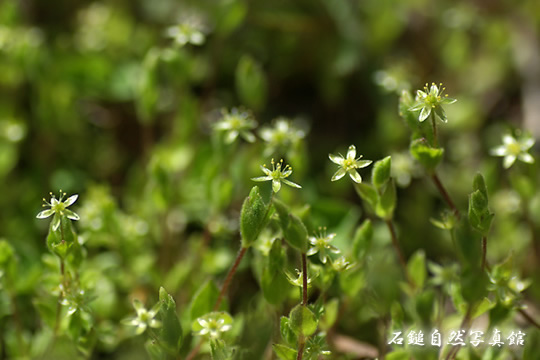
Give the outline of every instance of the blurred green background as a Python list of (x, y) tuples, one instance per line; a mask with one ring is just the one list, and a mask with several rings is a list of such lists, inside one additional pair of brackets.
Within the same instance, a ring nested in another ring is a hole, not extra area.
[[(58, 1), (6, 0), (0, 2), (0, 236), (12, 244), (19, 259), (20, 281), (18, 295), (28, 312), (23, 320), (32, 330), (34, 313), (31, 303), (44, 268), (46, 222), (35, 219), (43, 196), (58, 189), (81, 195), (74, 208), (82, 217), (77, 226), (88, 247), (91, 283), (98, 292), (107, 292), (95, 306), (98, 318), (117, 321), (130, 311), (130, 299), (135, 293), (155, 298), (160, 284), (176, 295), (179, 307), (186, 306), (202, 279), (222, 276), (235, 256), (238, 211), (251, 186), (250, 177), (261, 176), (258, 165), (283, 156), (296, 169), (290, 179), (303, 185), (303, 191), (284, 190), (282, 197), (297, 205), (310, 204), (314, 219), (344, 236), (335, 241), (347, 249), (347, 236), (365, 213), (349, 182), (330, 183), (335, 167), (328, 159), (328, 153), (344, 153), (352, 143), (367, 160), (393, 155), (393, 172), (400, 185), (396, 218), (406, 256), (423, 247), (430, 260), (444, 262), (453, 258), (450, 238), (429, 223), (446, 207), (408, 152), (409, 132), (397, 111), (400, 91), (420, 89), (427, 82), (443, 82), (447, 93), (459, 101), (448, 108), (448, 124), (440, 126), (441, 143), (447, 151), (439, 174), (460, 208), (465, 209), (474, 174), (480, 170), (487, 178), (495, 220), (488, 252), (490, 262), (502, 261), (511, 251), (521, 277), (534, 279), (526, 297), (538, 310), (540, 202), (536, 166), (519, 168), (533, 180), (523, 191), (502, 168), (500, 159), (487, 155), (508, 129), (520, 128), (540, 136), (540, 2), (533, 0), (514, 1), (342, 0), (207, 0), (185, 1), (163, 0)], [(253, 146), (239, 140), (230, 146), (219, 143), (211, 129), (222, 109), (240, 106), (250, 110), (261, 127), (273, 125), (275, 117), (288, 117), (305, 135), (300, 144), (281, 143), (261, 156), (268, 147), (261, 139)], [(247, 305), (259, 288), (252, 274), (241, 273), (242, 296), (233, 288), (233, 312)], [(119, 337), (101, 339), (100, 351), (112, 358), (139, 358)], [(367, 314), (357, 321), (366, 325), (343, 324), (341, 331), (375, 344)], [(194, 253), (209, 245), (199, 269)], [(381, 245), (389, 242), (384, 228), (379, 229)]]

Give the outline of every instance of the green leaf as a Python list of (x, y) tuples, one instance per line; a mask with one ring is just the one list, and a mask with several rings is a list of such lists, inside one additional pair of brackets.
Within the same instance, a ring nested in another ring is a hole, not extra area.
[(159, 291), (159, 299), (161, 303), (160, 309), (159, 311), (162, 323), (160, 335), (162, 342), (167, 348), (167, 350), (175, 355), (177, 355), (182, 342), (182, 330), (180, 322), (177, 315), (175, 302), (172, 296), (167, 293), (165, 289), (162, 286)]
[(317, 319), (311, 310), (306, 306), (298, 305), (292, 309), (289, 316), (289, 325), (292, 331), (299, 336), (301, 335), (305, 336), (309, 336), (313, 334), (317, 329)]
[(397, 204), (397, 198), (396, 189), (394, 181), (390, 181), (387, 185), (385, 190), (379, 198), (379, 201), (376, 207), (376, 215), (384, 219), (388, 220), (392, 219), (395, 208)]
[(372, 175), (372, 182), (375, 187), (380, 190), (387, 183), (390, 178), (391, 172), (391, 158), (392, 157), (388, 156), (383, 159), (378, 161), (374, 165)]
[(190, 312), (191, 320), (197, 319), (199, 317), (211, 312), (217, 300), (219, 293), (219, 291), (215, 284), (211, 281), (206, 281), (199, 289), (193, 298), (190, 308)]
[(470, 304), (474, 304), (482, 300), (488, 293), (487, 289), (488, 279), (486, 274), (477, 267), (472, 268), (467, 266), (462, 272), (461, 277), (461, 293), (464, 299)]
[(334, 298), (324, 303), (324, 313), (320, 320), (319, 326), (323, 330), (327, 330), (331, 328), (334, 324), (336, 322), (339, 308), (339, 299)]
[(474, 311), (471, 316), (471, 319), (474, 319), (481, 315), (490, 310), (495, 306), (495, 302), (491, 302), (487, 297), (484, 297), (479, 304), (475, 307)]
[(246, 248), (251, 246), (255, 240), (256, 240), (266, 224), (268, 219), (268, 213), (269, 205), (265, 204), (260, 194), (258, 186), (254, 186), (251, 190), (249, 195), (245, 200), (243, 204), (240, 216), (240, 230), (242, 241), (242, 246)]
[(424, 325), (430, 324), (434, 306), (435, 300), (435, 291), (429, 289), (417, 295), (415, 299), (415, 305), (416, 311), (421, 320)]
[(360, 260), (368, 253), (371, 246), (373, 235), (373, 228), (371, 220), (366, 219), (357, 229), (353, 238), (353, 255), (355, 256), (356, 260)]
[(379, 200), (379, 197), (376, 190), (370, 185), (363, 183), (354, 183), (355, 189), (360, 197), (370, 205), (372, 209), (376, 210), (375, 209)]
[(145, 348), (151, 360), (163, 360), (165, 355), (162, 350), (157, 343), (153, 343), (155, 342), (148, 340), (145, 344)]
[(236, 80), (236, 89), (239, 97), (242, 103), (256, 111), (262, 110), (266, 102), (267, 90), (267, 84), (265, 75), (260, 66), (254, 59), (249, 56), (243, 56), (240, 60), (237, 67), (235, 76)]
[(297, 350), (291, 348), (284, 345), (278, 344), (273, 344), (273, 350), (280, 360), (296, 360), (297, 358)]
[(282, 337), (288, 345), (294, 346), (295, 345), (297, 341), (297, 337), (295, 333), (292, 330), (290, 326), (290, 322), (289, 318), (282, 316), (280, 320), (280, 332)]
[(278, 215), (285, 240), (294, 248), (304, 253), (307, 251), (308, 245), (308, 235), (307, 230), (301, 219), (297, 216), (291, 213), (288, 207), (282, 202), (274, 198), (273, 203)]
[(432, 173), (441, 161), (444, 153), (444, 149), (440, 148), (433, 148), (429, 146), (427, 142), (424, 138), (420, 138), (412, 141), (410, 147), (410, 152), (413, 157), (430, 173)]
[(407, 270), (411, 279), (415, 284), (418, 288), (422, 288), (425, 282), (427, 274), (425, 256), (424, 250), (419, 250), (413, 254), (409, 260), (407, 266)]
[(280, 304), (288, 295), (287, 288), (288, 290), (288, 282), (282, 270), (285, 266), (286, 258), (286, 253), (280, 241), (274, 241), (268, 257), (263, 269), (261, 284), (263, 295), (268, 302), (275, 305)]

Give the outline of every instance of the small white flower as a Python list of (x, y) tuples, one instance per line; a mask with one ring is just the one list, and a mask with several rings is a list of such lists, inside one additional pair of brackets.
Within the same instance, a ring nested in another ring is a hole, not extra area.
[(232, 327), (232, 317), (228, 313), (224, 312), (212, 312), (196, 319), (194, 323), (193, 328), (197, 335), (204, 336), (208, 336), (211, 338), (216, 339), (220, 337), (222, 333), (229, 331)]
[(358, 183), (362, 183), (362, 178), (358, 173), (356, 169), (364, 168), (368, 166), (373, 162), (370, 160), (359, 160), (362, 158), (362, 154), (356, 159), (356, 149), (354, 145), (350, 145), (347, 154), (346, 158), (341, 155), (337, 156), (329, 153), (329, 159), (340, 167), (333, 176), (331, 180), (336, 181), (340, 179), (347, 174), (348, 174), (354, 182)]
[(225, 136), (225, 141), (228, 145), (232, 143), (240, 136), (245, 140), (251, 143), (255, 142), (256, 138), (251, 132), (257, 125), (257, 123), (249, 112), (237, 108), (233, 108), (230, 112), (226, 110), (222, 110), (222, 118), (214, 125), (214, 129), (219, 132), (223, 132)]
[(282, 170), (283, 163), (283, 159), (276, 164), (272, 158), (271, 162), (272, 166), (272, 170), (268, 169), (265, 165), (261, 166), (261, 170), (267, 175), (265, 176), (253, 178), (251, 180), (260, 182), (265, 181), (272, 181), (272, 188), (275, 194), (280, 190), (282, 182), (289, 186), (297, 188), (301, 188), (301, 186), (297, 184), (286, 179), (286, 178), (292, 174), (292, 168), (287, 164)]
[(311, 243), (312, 247), (307, 251), (307, 255), (310, 256), (314, 255), (319, 252), (320, 261), (325, 265), (329, 256), (328, 251), (333, 252), (331, 253), (339, 254), (341, 251), (329, 243), (336, 237), (336, 233), (326, 234), (326, 228), (319, 228), (319, 233), (314, 237), (309, 237), (309, 242)]
[(420, 90), (417, 90), (416, 103), (409, 110), (414, 111), (421, 110), (419, 117), (419, 121), (422, 122), (428, 118), (433, 110), (440, 120), (446, 123), (447, 121), (447, 117), (442, 105), (451, 104), (455, 103), (457, 99), (449, 98), (448, 95), (442, 96), (445, 89), (442, 85), (442, 83), (438, 86), (433, 82), (431, 86), (428, 90), (428, 83), (424, 87), (424, 91)]
[(535, 141), (531, 136), (525, 135), (517, 139), (510, 135), (507, 134), (502, 137), (503, 144), (490, 150), (490, 154), (494, 156), (499, 156), (504, 157), (503, 165), (506, 169), (511, 167), (517, 159), (526, 163), (534, 163), (534, 158), (527, 151), (534, 145)]
[(60, 190), (60, 194), (58, 200), (52, 192), (50, 193), (51, 199), (48, 203), (44, 197), (43, 202), (43, 208), (48, 206), (51, 208), (41, 211), (35, 218), (42, 219), (47, 218), (54, 214), (53, 223), (53, 230), (57, 230), (60, 225), (61, 219), (64, 216), (72, 220), (78, 220), (80, 219), (79, 215), (72, 211), (66, 208), (73, 204), (77, 200), (78, 196), (77, 194), (71, 196), (64, 201), (62, 200), (66, 195), (66, 193)]
[(133, 305), (136, 311), (136, 316), (122, 321), (124, 324), (136, 327), (136, 334), (139, 335), (143, 333), (148, 327), (153, 328), (160, 328), (162, 324), (160, 321), (155, 319), (155, 317), (159, 311), (160, 303), (156, 304), (151, 310), (147, 310), (139, 300), (135, 299), (133, 302)]

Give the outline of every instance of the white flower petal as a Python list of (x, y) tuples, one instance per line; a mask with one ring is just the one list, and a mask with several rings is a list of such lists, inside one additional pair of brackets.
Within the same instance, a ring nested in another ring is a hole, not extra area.
[(272, 180), (273, 178), (270, 176), (265, 176), (261, 177), (251, 178), (252, 181), (257, 181), (259, 182)]
[(350, 145), (348, 149), (347, 155), (347, 159), (352, 159), (353, 161), (356, 157), (356, 147), (354, 145)]
[(50, 209), (48, 209), (41, 211), (36, 217), (36, 218), (41, 219), (49, 217), (54, 214), (54, 210)]
[(503, 134), (502, 140), (505, 145), (508, 145), (513, 144), (517, 142), (515, 138), (508, 134), (504, 135)]
[(421, 112), (419, 116), (419, 121), (422, 122), (426, 120), (429, 116), (431, 113), (431, 107), (425, 107), (427, 106), (423, 107)]
[(512, 155), (508, 155), (504, 158), (503, 163), (504, 168), (508, 169), (509, 168), (513, 165), (516, 159), (516, 156)]
[(55, 214), (52, 225), (53, 231), (55, 231), (59, 228), (61, 221), (61, 219), (59, 215), (57, 214)]
[(353, 181), (357, 183), (361, 183), (362, 182), (362, 178), (361, 177), (356, 170), (352, 170), (348, 171), (349, 175)]
[(426, 97), (427, 97), (427, 95), (424, 91), (418, 90), (417, 91), (417, 97), (422, 99)]
[(292, 187), (299, 188), (303, 188), (300, 185), (285, 179), (281, 179), (281, 181), (285, 183), (285, 184), (290, 186)]
[(264, 173), (269, 176), (271, 175), (271, 170), (270, 170), (264, 166), (262, 165), (260, 165), (260, 167), (263, 172)]
[(337, 171), (333, 176), (331, 180), (332, 181), (336, 181), (342, 178), (348, 172), (343, 168), (341, 168), (337, 170)]
[(520, 153), (518, 157), (519, 159), (520, 160), (526, 163), (534, 163), (534, 158), (528, 153)]
[(332, 155), (334, 154), (329, 154), (329, 159), (336, 164), (341, 166), (342, 164), (343, 166), (344, 158), (342, 156)]
[(233, 130), (228, 132), (225, 138), (225, 142), (226, 144), (230, 144), (233, 143), (238, 136), (238, 131)]
[(64, 212), (65, 212), (67, 217), (72, 220), (76, 220), (74, 221), (80, 220), (80, 218), (78, 214), (74, 212), (67, 209), (65, 209)]
[(311, 256), (317, 253), (318, 252), (318, 248), (317, 247), (313, 247), (309, 249), (306, 254), (307, 256)]
[(536, 140), (530, 137), (528, 137), (520, 140), (521, 146), (521, 148), (525, 151), (529, 150), (534, 144)]
[(373, 162), (370, 160), (360, 160), (356, 162), (357, 169), (358, 168), (363, 168), (368, 166)]
[(273, 179), (272, 182), (272, 188), (274, 192), (275, 193), (276, 193), (280, 190), (281, 186), (281, 184), (280, 180), (277, 180)]
[(64, 203), (65, 207), (69, 207), (70, 206), (74, 203), (75, 203), (78, 198), (78, 195), (76, 194), (74, 195), (73, 195), (67, 199), (66, 200)]
[(490, 154), (494, 156), (505, 156), (507, 155), (507, 151), (506, 146), (502, 145), (500, 146), (499, 146), (490, 150)]

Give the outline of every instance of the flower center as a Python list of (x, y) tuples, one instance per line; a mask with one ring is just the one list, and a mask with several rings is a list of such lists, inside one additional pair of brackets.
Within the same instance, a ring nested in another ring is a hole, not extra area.
[(58, 202), (58, 203), (52, 206), (51, 209), (55, 212), (61, 213), (66, 208), (64, 203), (62, 202)]
[(350, 170), (354, 168), (355, 161), (351, 159), (346, 159), (344, 162), (344, 166), (346, 170)]
[(507, 145), (507, 149), (510, 154), (516, 156), (520, 154), (521, 150), (521, 148), (519, 144), (517, 143), (512, 143)]

